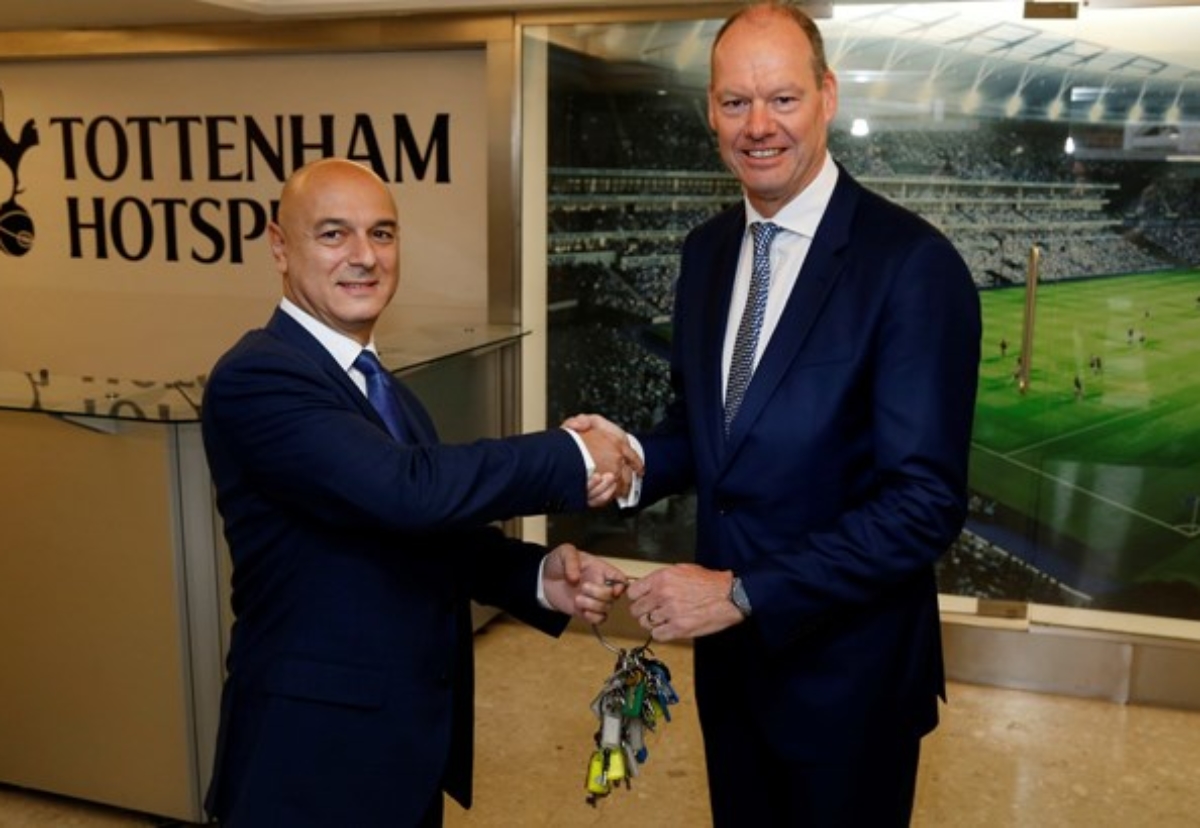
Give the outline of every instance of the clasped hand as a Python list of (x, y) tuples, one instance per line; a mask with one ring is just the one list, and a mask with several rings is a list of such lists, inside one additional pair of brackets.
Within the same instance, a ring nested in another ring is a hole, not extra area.
[(543, 587), (547, 602), (557, 610), (593, 624), (604, 624), (615, 601), (624, 594), (629, 598), (629, 612), (641, 627), (647, 630), (654, 641), (665, 642), (706, 636), (743, 622), (744, 618), (728, 597), (732, 576), (730, 571), (711, 570), (694, 564), (677, 564), (663, 567), (641, 578), (633, 578), (601, 558), (579, 550), (571, 544), (562, 544), (549, 554), (543, 569)]
[(643, 459), (633, 446), (625, 430), (600, 415), (590, 414), (580, 414), (566, 420), (562, 425), (579, 435), (595, 463), (595, 472), (587, 482), (588, 507), (595, 508), (606, 505), (614, 499), (629, 496), (636, 475), (641, 475), (645, 469)]
[(695, 638), (713, 634), (743, 621), (741, 613), (728, 598), (733, 575), (730, 571), (711, 570), (695, 564), (686, 563), (663, 567), (630, 583), (628, 593), (630, 613), (656, 642)]
[(579, 550), (571, 544), (561, 544), (548, 554), (542, 571), (544, 598), (555, 609), (593, 624), (601, 624), (606, 620), (613, 603), (625, 590), (628, 579), (622, 571), (601, 558)]

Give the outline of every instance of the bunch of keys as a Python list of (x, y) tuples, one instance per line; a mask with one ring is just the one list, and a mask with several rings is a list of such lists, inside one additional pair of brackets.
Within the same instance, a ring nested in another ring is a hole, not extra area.
[(678, 697), (670, 682), (670, 672), (665, 663), (655, 657), (649, 647), (649, 642), (631, 650), (616, 647), (604, 638), (594, 624), (593, 631), (604, 646), (618, 655), (615, 668), (590, 706), (600, 723), (595, 739), (596, 746), (589, 759), (586, 778), (587, 802), (595, 808), (598, 797), (607, 796), (622, 780), (629, 789), (639, 766), (645, 762), (649, 753), (645, 740), (647, 731), (654, 732), (660, 721), (670, 722), (669, 707), (678, 702)]

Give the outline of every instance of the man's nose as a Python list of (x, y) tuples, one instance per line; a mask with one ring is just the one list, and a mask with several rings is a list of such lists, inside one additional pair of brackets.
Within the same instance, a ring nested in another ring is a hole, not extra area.
[(354, 263), (366, 268), (370, 268), (374, 266), (377, 260), (377, 254), (371, 239), (365, 234), (355, 234), (352, 241), (351, 260)]
[(747, 132), (753, 137), (762, 137), (771, 133), (774, 127), (774, 118), (765, 102), (754, 102), (750, 107), (747, 124)]

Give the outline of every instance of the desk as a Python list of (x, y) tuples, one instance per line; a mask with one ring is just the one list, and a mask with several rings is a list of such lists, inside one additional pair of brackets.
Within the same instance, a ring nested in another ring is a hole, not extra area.
[[(211, 767), (229, 625), (227, 558), (198, 426), (206, 374), (167, 380), (102, 375), (65, 378), (37, 369), (0, 371), (0, 492), (4, 505), (0, 539), (0, 781), (188, 821), (203, 821), (202, 801)], [(522, 332), (512, 326), (458, 324), (442, 319), (379, 340), (383, 363), (404, 377), (428, 405), (445, 439), (456, 442), (511, 432), (516, 350)]]

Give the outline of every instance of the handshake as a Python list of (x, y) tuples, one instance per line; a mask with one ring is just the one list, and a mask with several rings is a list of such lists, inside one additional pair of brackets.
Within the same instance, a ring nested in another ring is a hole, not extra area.
[(563, 421), (562, 427), (574, 433), (586, 448), (596, 468), (587, 482), (588, 506), (594, 508), (605, 506), (617, 498), (628, 498), (636, 489), (636, 483), (644, 471), (643, 459), (632, 438), (620, 427), (601, 416), (593, 414), (580, 414)]

